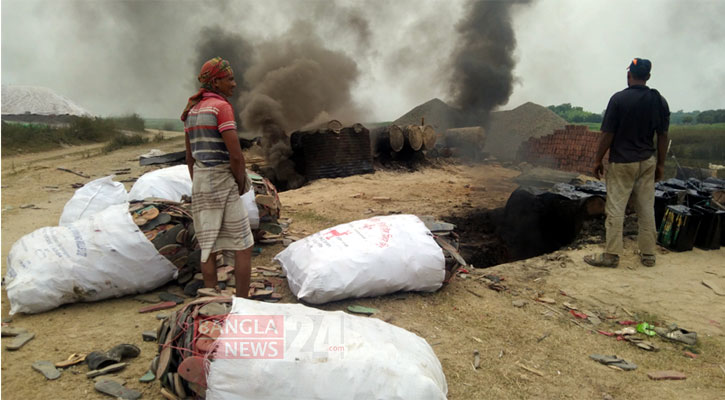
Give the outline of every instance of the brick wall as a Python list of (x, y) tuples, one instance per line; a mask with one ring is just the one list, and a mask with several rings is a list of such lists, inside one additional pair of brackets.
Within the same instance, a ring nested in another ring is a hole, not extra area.
[[(536, 138), (532, 137), (527, 141), (522, 143), (517, 154), (517, 160), (521, 162), (525, 161), (535, 165), (566, 171), (572, 171), (584, 174), (591, 175), (594, 161), (602, 132), (588, 130), (587, 126), (581, 125), (566, 125), (564, 130), (557, 130), (552, 134)], [(607, 155), (604, 159), (606, 165)]]

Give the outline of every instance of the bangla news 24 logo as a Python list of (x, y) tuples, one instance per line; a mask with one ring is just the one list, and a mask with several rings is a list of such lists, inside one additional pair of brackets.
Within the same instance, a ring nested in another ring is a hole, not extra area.
[(344, 336), (344, 320), (342, 315), (317, 314), (303, 315), (238, 315), (234, 314), (220, 320), (209, 319), (199, 325), (198, 334), (215, 339), (212, 358), (287, 360), (317, 358), (342, 359), (345, 351)]

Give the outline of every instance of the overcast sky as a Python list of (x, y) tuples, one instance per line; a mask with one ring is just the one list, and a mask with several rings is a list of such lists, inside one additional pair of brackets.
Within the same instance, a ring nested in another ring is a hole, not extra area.
[[(300, 20), (309, 22), (312, 34), (318, 35), (328, 49), (343, 52), (356, 62), (359, 74), (352, 88), (352, 98), (367, 115), (361, 116), (362, 121), (394, 120), (415, 106), (433, 98), (449, 99), (449, 60), (457, 40), (456, 27), (466, 9), (464, 0), (328, 1), (299, 0), (255, 1), (140, 1), (2, 0), (2, 84), (46, 86), (99, 116), (135, 112), (147, 117), (177, 117), (194, 89), (193, 82), (199, 70), (195, 57), (201, 29), (216, 26), (243, 37), (253, 45), (281, 36)], [(725, 23), (725, 1), (713, 0), (538, 0), (511, 8), (517, 42), (514, 92), (503, 109), (510, 109), (529, 101), (546, 106), (568, 102), (594, 112), (602, 112), (611, 94), (626, 87), (626, 68), (633, 57), (649, 58), (653, 64), (651, 86), (657, 88), (667, 98), (672, 110), (697, 110), (725, 108)]]

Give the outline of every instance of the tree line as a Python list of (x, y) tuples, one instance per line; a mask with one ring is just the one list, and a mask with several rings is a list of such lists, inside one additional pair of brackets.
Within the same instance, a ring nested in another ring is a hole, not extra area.
[[(706, 124), (725, 123), (725, 109), (717, 109), (715, 110), (698, 111), (684, 112), (682, 109), (671, 113), (671, 124)], [(564, 103), (556, 106), (552, 105), (546, 107), (561, 117), (568, 122), (575, 123), (601, 123), (604, 112), (598, 114), (586, 111), (581, 107), (577, 106), (573, 106), (569, 103)]]

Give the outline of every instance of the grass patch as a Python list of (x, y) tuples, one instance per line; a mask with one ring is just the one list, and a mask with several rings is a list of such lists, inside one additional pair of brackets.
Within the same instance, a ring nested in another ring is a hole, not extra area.
[(131, 146), (136, 146), (144, 144), (149, 142), (149, 139), (144, 137), (139, 134), (133, 134), (129, 135), (123, 134), (118, 134), (112, 138), (110, 142), (103, 148), (104, 153), (108, 153), (121, 148)]
[(675, 155), (682, 166), (701, 167), (707, 168), (707, 163), (722, 164), (725, 159), (725, 124), (700, 124), (698, 125), (678, 125), (672, 126), (669, 133), (669, 137), (672, 141), (671, 152)]
[(130, 138), (119, 130), (126, 130), (144, 132), (144, 121), (138, 115), (134, 114), (129, 116), (107, 118), (73, 117), (68, 124), (53, 126), (42, 124), (12, 123), (3, 121), (1, 134), (2, 156), (8, 156), (22, 153), (46, 151), (69, 145), (78, 145), (110, 141), (109, 146), (115, 149), (125, 145), (140, 144), (141, 136), (132, 134)]

